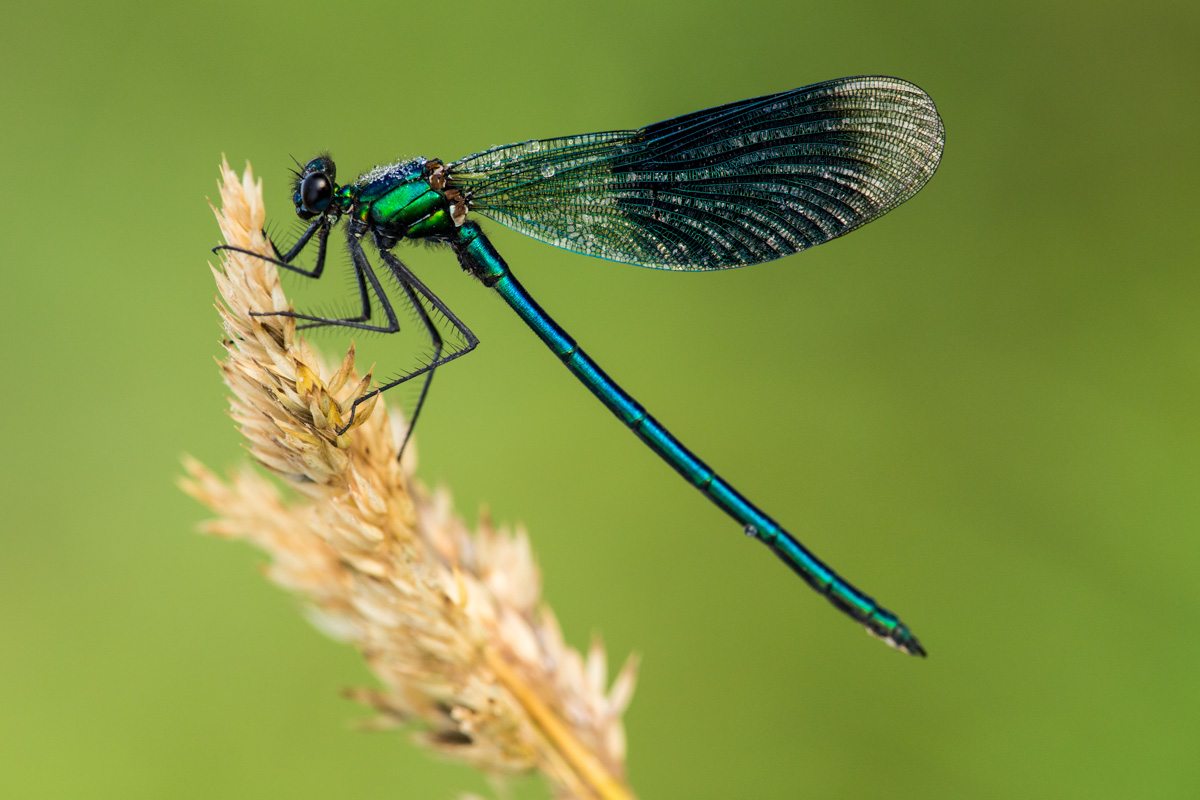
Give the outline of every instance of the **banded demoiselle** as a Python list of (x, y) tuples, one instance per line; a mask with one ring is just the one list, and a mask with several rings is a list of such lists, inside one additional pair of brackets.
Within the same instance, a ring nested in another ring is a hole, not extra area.
[[(470, 214), (476, 212), (530, 236), (574, 252), (647, 267), (688, 271), (720, 270), (778, 259), (841, 236), (888, 212), (920, 190), (936, 171), (944, 145), (944, 128), (932, 99), (916, 85), (893, 77), (867, 76), (839, 79), (695, 112), (637, 129), (533, 140), (489, 149), (450, 164), (421, 157), (374, 169), (347, 184), (337, 184), (335, 162), (326, 154), (310, 160), (296, 175), (292, 200), (307, 229), (286, 253), (273, 244), (276, 265), (316, 279), (324, 269), (329, 234), (343, 217), (362, 309), (354, 316), (335, 318), (280, 311), (255, 312), (261, 316), (291, 316), (307, 327), (334, 326), (391, 333), (399, 331), (397, 316), (360, 242), (367, 234), (432, 340), (433, 356), (428, 363), (356, 399), (349, 420), (364, 400), (420, 375), (426, 375), (408, 433), (420, 413), (434, 369), (471, 351), (480, 340), (392, 251), (404, 239), (450, 246), (464, 270), (501, 295), (576, 377), (649, 447), (839, 609), (903, 653), (926, 655), (918, 640), (898, 618), (835, 573), (684, 446), (597, 365), (525, 290)], [(441, 314), (462, 340), (448, 351), (433, 319)], [(307, 270), (292, 263), (315, 237), (319, 249), (314, 266)], [(371, 322), (373, 294), (387, 323)]]

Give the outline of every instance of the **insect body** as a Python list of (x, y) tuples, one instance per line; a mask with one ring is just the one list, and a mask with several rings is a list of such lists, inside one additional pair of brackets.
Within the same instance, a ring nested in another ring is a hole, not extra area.
[[(492, 149), (449, 164), (419, 158), (370, 171), (349, 184), (338, 185), (334, 161), (326, 154), (309, 161), (297, 176), (293, 197), (297, 214), (310, 225), (286, 253), (275, 248), (275, 264), (313, 278), (324, 270), (328, 237), (343, 218), (361, 305), (358, 315), (338, 319), (278, 310), (255, 313), (296, 317), (304, 327), (336, 326), (393, 333), (399, 330), (396, 314), (363, 248), (362, 239), (368, 235), (430, 336), (434, 355), (428, 363), (355, 400), (350, 419), (361, 402), (406, 380), (426, 376), (413, 416), (414, 426), (436, 368), (471, 351), (479, 342), (474, 334), (392, 251), (402, 240), (422, 240), (452, 248), (463, 269), (497, 292), (567, 366), (641, 440), (833, 604), (894, 647), (917, 656), (926, 652), (900, 619), (840, 577), (692, 453), (592, 361), (527, 292), (470, 214), (478, 212), (528, 235), (572, 251), (642, 266), (688, 271), (732, 268), (776, 259), (836, 238), (886, 213), (916, 193), (936, 171), (944, 144), (944, 128), (932, 100), (918, 87), (894, 77), (861, 77), (841, 79), (693, 113), (638, 129), (524, 142)], [(441, 315), (457, 330), (458, 346), (448, 350), (431, 317)], [(314, 238), (319, 252), (311, 271), (292, 264)], [(387, 319), (372, 320), (373, 296)]]

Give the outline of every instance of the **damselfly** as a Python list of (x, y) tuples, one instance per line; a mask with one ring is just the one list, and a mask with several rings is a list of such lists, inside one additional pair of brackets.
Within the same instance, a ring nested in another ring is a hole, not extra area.
[[(581, 381), (649, 447), (837, 607), (897, 649), (920, 656), (926, 653), (905, 624), (835, 573), (685, 447), (598, 366), (525, 290), (470, 214), (476, 212), (530, 236), (574, 252), (647, 267), (688, 271), (728, 269), (777, 259), (836, 238), (880, 216), (914, 195), (936, 171), (944, 145), (944, 127), (931, 98), (915, 85), (892, 77), (853, 77), (738, 102), (663, 121), (644, 128), (529, 141), (490, 149), (449, 164), (423, 157), (373, 169), (347, 184), (337, 184), (335, 162), (326, 154), (310, 160), (296, 175), (293, 199), (298, 216), (310, 224), (286, 252), (273, 245), (276, 265), (316, 279), (325, 267), (328, 235), (343, 218), (360, 304), (358, 314), (337, 318), (274, 310), (255, 312), (261, 316), (291, 316), (307, 327), (334, 326), (391, 333), (399, 331), (398, 317), (361, 243), (367, 235), (431, 339), (434, 354), (427, 363), (355, 400), (347, 427), (360, 403), (414, 377), (425, 375), (408, 433), (416, 422), (435, 369), (473, 350), (479, 339), (392, 251), (404, 239), (450, 246), (464, 270), (497, 292)], [(458, 345), (448, 349), (433, 319), (440, 314), (457, 331)], [(314, 238), (319, 252), (311, 270), (295, 265), (296, 258)], [(372, 321), (373, 296), (386, 321)]]

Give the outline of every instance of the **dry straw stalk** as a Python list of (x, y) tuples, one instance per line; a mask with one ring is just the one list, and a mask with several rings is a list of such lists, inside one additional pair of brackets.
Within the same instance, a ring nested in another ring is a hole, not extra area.
[[(360, 406), (350, 432), (337, 436), (353, 400), (371, 387), (370, 375), (358, 378), (352, 345), (338, 370), (329, 373), (286, 317), (252, 317), (248, 312), (289, 308), (274, 265), (263, 259), (223, 250), (221, 269), (214, 269), (227, 357), (219, 364), (231, 395), (231, 413), (253, 458), (293, 490), (284, 495), (273, 481), (245, 466), (226, 483), (191, 458), (181, 486), (218, 515), (202, 527), (209, 534), (249, 541), (269, 553), (268, 579), (305, 599), (313, 622), (331, 637), (356, 644), (381, 682), (380, 688), (352, 693), (377, 711), (380, 725), (411, 724), (421, 744), (495, 776), (540, 770), (558, 798), (632, 798), (624, 780), (625, 741), (622, 717), (636, 682), (632, 657), (609, 688), (603, 646), (594, 641), (586, 658), (565, 645), (551, 610), (540, 602), (540, 578), (525, 533), (497, 530), (486, 518), (472, 535), (451, 508), (447, 492), (430, 493), (412, 474), (414, 460), (395, 461), (402, 422), (387, 415), (382, 397)], [(269, 256), (261, 185), (247, 168), (241, 179), (223, 162), (217, 220), (228, 244)]]

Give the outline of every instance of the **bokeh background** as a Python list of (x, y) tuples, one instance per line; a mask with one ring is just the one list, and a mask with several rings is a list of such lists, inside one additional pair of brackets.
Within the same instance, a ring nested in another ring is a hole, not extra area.
[[(503, 303), (463, 275), (450, 254), (414, 249), (405, 258), (484, 340), (476, 353), (440, 372), (418, 436), (422, 478), (449, 486), (468, 520), (486, 504), (498, 520), (527, 525), (545, 573), (546, 596), (576, 646), (601, 630), (616, 666), (632, 650), (644, 661), (628, 723), (630, 780), (642, 797), (1182, 797), (1200, 794), (1200, 534), (1200, 240), (1197, 236), (1200, 6), (1193, 2), (849, 2), (485, 3), (63, 4), (50, 0), (6, 7), (0, 31), (0, 240), (5, 429), (0, 489), (0, 797), (445, 798), (490, 788), (471, 770), (431, 759), (401, 736), (352, 730), (365, 713), (338, 691), (372, 681), (355, 652), (321, 637), (258, 572), (259, 553), (193, 533), (205, 511), (173, 486), (185, 451), (222, 470), (244, 460), (213, 361), (219, 336), (207, 263), (218, 233), (208, 207), (222, 153), (265, 177), (270, 215), (289, 231), (288, 160), (331, 148), (345, 176), (407, 155), (453, 158), (508, 141), (626, 127), (842, 75), (886, 72), (920, 83), (938, 102), (949, 137), (941, 170), (916, 199), (854, 235), (784, 261), (717, 274), (667, 274), (575, 256), (490, 225), (497, 245), (535, 296), (618, 379), (696, 451), (854, 582), (903, 615), (931, 651), (924, 661), (892, 653), (828, 607), (625, 431), (550, 355)], [(384, 371), (404, 367), (404, 343), (365, 341)], [(544, 797), (541, 783), (516, 780), (516, 798)], [(347, 336), (321, 337), (326, 352), (342, 353)]]

